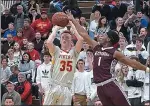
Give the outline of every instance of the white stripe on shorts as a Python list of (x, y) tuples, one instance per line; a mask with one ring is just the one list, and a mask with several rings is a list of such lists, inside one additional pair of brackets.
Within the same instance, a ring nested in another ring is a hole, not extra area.
[(117, 87), (118, 85), (118, 87), (124, 96), (130, 106), (131, 106), (130, 102), (127, 96), (117, 81), (112, 81), (114, 82)]

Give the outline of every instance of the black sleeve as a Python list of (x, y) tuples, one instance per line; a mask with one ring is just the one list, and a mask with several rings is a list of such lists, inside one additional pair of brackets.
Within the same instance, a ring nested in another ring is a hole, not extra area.
[(140, 63), (142, 63), (144, 66), (146, 63), (146, 58), (145, 60), (141, 54), (138, 55)]
[(128, 87), (142, 87), (144, 83), (140, 81), (134, 80), (126, 80), (126, 83)]

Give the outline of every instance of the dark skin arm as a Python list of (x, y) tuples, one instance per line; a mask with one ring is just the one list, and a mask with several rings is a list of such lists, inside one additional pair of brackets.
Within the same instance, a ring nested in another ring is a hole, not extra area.
[(66, 15), (67, 14), (69, 20), (72, 21), (72, 22), (74, 25), (76, 29), (79, 34), (80, 35), (81, 35), (86, 42), (90, 45), (91, 45), (93, 49), (97, 44), (98, 46), (98, 42), (95, 41), (90, 38), (87, 31), (77, 22), (69, 11), (66, 11)]
[(119, 61), (123, 63), (132, 67), (132, 68), (141, 70), (146, 71), (146, 69), (147, 67), (141, 64), (141, 63), (134, 60), (130, 59), (127, 57), (126, 57), (121, 53), (117, 51), (116, 50), (113, 57), (117, 59)]

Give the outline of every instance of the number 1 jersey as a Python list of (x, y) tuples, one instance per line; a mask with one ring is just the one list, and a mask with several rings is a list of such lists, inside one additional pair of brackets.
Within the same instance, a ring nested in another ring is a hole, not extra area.
[(76, 68), (76, 64), (77, 60), (79, 54), (76, 52), (75, 48), (72, 48), (70, 51), (66, 52), (60, 49), (59, 47), (55, 46), (55, 51), (53, 55), (54, 63), (52, 75), (52, 79), (58, 82), (65, 83), (71, 85), (72, 83), (72, 82)]

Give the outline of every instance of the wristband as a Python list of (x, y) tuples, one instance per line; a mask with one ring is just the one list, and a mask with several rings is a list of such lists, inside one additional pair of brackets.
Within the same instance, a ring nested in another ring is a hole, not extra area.
[(146, 72), (150, 73), (148, 72), (150, 72), (150, 68), (148, 66), (146, 69)]

